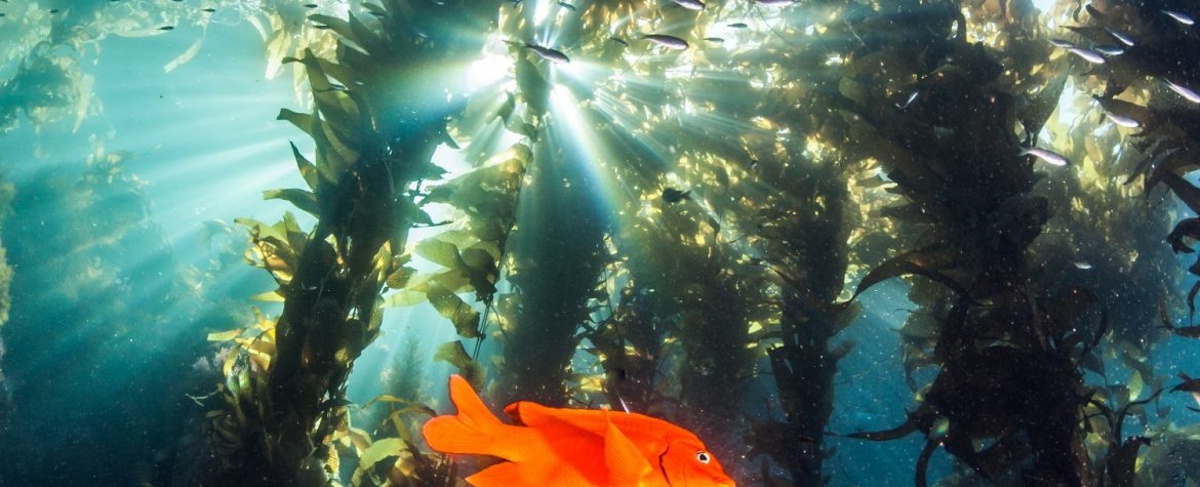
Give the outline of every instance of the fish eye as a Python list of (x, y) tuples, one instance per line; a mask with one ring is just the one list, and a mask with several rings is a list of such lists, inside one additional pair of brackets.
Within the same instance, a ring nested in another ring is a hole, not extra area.
[(700, 463), (704, 464), (708, 464), (711, 459), (710, 455), (704, 451), (696, 451), (696, 458)]

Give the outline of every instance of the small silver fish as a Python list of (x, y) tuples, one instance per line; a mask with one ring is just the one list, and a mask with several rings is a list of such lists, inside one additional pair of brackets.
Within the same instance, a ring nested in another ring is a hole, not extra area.
[(569, 63), (570, 59), (565, 54), (560, 51), (553, 49), (532, 44), (526, 43), (525, 47), (526, 47), (532, 51), (539, 57), (553, 63)]
[(702, 1), (698, 0), (672, 0), (675, 4), (687, 9), (692, 10), (699, 11), (704, 9), (705, 5)]
[(1066, 49), (1076, 47), (1075, 44), (1069, 41), (1061, 39), (1049, 39), (1048, 42), (1056, 47), (1062, 48)]
[(779, 6), (785, 6), (793, 4), (796, 0), (754, 0), (755, 4), (772, 7)]
[(1104, 57), (1096, 52), (1086, 49), (1078, 47), (1072, 47), (1067, 50), (1088, 62), (1094, 64), (1103, 64), (1106, 62)]
[(1092, 49), (1101, 54), (1107, 56), (1117, 56), (1123, 54), (1125, 50), (1124, 46), (1116, 44), (1105, 44), (1101, 45), (1095, 45)]
[(736, 22), (728, 24), (728, 27), (733, 28), (748, 28), (748, 24), (747, 24), (743, 22)]
[(903, 110), (909, 107), (918, 97), (920, 93), (919, 91), (913, 91), (906, 99), (903, 104), (896, 104), (895, 106), (900, 109)]
[(1106, 31), (1114, 38), (1121, 43), (1129, 47), (1133, 47), (1135, 43), (1134, 39), (1129, 35), (1123, 32), (1111, 29), (1106, 29)]
[(1019, 154), (1021, 156), (1031, 155), (1051, 165), (1058, 166), (1066, 166), (1069, 162), (1065, 157), (1052, 151), (1035, 147), (1028, 148), (1022, 148)]
[(1200, 94), (1189, 88), (1164, 79), (1169, 88), (1190, 102), (1200, 104)]
[(1131, 128), (1138, 128), (1142, 125), (1140, 121), (1123, 115), (1115, 114), (1111, 112), (1106, 112), (1107, 118), (1117, 125), (1122, 127)]
[(685, 40), (675, 36), (655, 34), (650, 34), (642, 36), (643, 39), (648, 40), (660, 46), (676, 50), (683, 50), (688, 48), (689, 44)]
[(1169, 16), (1176, 21), (1181, 24), (1186, 26), (1190, 26), (1194, 24), (1195, 20), (1193, 18), (1186, 14), (1175, 11), (1167, 10), (1163, 9), (1161, 12)]
[(705, 37), (703, 40), (710, 42), (719, 43), (723, 43), (725, 39), (720, 37)]
[(577, 9), (574, 5), (564, 1), (561, 1), (557, 2), (560, 7), (567, 9), (571, 11), (576, 11)]
[(629, 46), (628, 42), (623, 39), (616, 37), (611, 37), (609, 40), (616, 43), (627, 47)]
[(1075, 261), (1073, 264), (1075, 267), (1081, 270), (1089, 270), (1093, 268), (1092, 264), (1084, 261)]

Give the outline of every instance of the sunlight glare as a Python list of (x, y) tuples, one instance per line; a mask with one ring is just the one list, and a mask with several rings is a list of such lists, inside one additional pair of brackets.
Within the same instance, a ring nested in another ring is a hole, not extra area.
[(1043, 15), (1052, 13), (1056, 4), (1058, 3), (1058, 0), (1032, 0), (1033, 6), (1039, 10), (1040, 10)]
[(529, 0), (536, 4), (534, 12), (534, 25), (541, 25), (549, 15), (551, 8), (551, 4), (554, 2), (543, 0)]
[[(1086, 95), (1076, 84), (1072, 78), (1066, 83), (1060, 96), (1059, 101), (1054, 116), (1061, 121), (1071, 121), (1078, 120), (1082, 113), (1079, 108), (1075, 103), (1078, 98)], [(1041, 131), (1038, 135), (1038, 139), (1046, 141), (1052, 140), (1052, 135), (1049, 129), (1052, 124), (1048, 123), (1043, 126)]]
[(468, 67), (466, 77), (466, 86), (468, 93), (474, 93), (482, 89), (498, 83), (509, 75), (513, 67), (512, 59), (506, 55), (488, 51), (484, 56), (474, 62)]

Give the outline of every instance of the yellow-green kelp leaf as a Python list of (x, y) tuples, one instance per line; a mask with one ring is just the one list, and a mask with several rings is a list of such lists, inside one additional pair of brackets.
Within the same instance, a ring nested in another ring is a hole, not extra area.
[[(376, 403), (397, 404), (401, 406), (400, 411), (407, 412), (417, 412), (426, 414), (432, 417), (437, 415), (436, 411), (424, 404), (391, 394), (381, 394), (363, 404), (360, 408), (365, 409)], [(447, 343), (458, 343), (457, 341)]]
[(405, 421), (405, 415), (427, 416), (431, 418), (437, 416), (437, 412), (430, 406), (393, 395), (383, 394), (362, 405), (363, 410), (378, 402), (387, 404), (391, 411), (388, 417), (398, 437), (406, 441), (412, 441), (412, 436)]
[(235, 218), (233, 222), (247, 228), (255, 238), (262, 239), (274, 239), (281, 242), (287, 242), (287, 231), (280, 225), (268, 225), (263, 222), (249, 218)]
[[(297, 60), (305, 66), (311, 90), (317, 109), (324, 117), (326, 129), (332, 128), (334, 137), (353, 137), (357, 130), (361, 129), (359, 108), (346, 91), (348, 87), (334, 85), (330, 80), (324, 70), (324, 66), (310, 50), (306, 50), (304, 57)], [(311, 135), (316, 136), (318, 131), (315, 123)]]
[(256, 220), (243, 218), (235, 219), (236, 222), (247, 227), (251, 231), (252, 245), (246, 250), (245, 258), (251, 265), (268, 270), (281, 286), (285, 286), (290, 282), (296, 263), (300, 261), (300, 255), (307, 243), (307, 237), (291, 212), (285, 212), (282, 221), (270, 226)]
[(466, 266), (471, 285), (479, 296), (492, 296), (497, 291), (494, 284), (499, 277), (499, 271), (492, 253), (481, 248), (473, 247), (462, 251), (460, 255), (462, 261)]
[(348, 160), (334, 145), (328, 136), (321, 120), (318, 118), (314, 124), (312, 135), (316, 148), (316, 165), (320, 175), (328, 182), (337, 183), (345, 172), (356, 162), (356, 158)]
[(459, 267), (460, 258), (457, 246), (451, 243), (436, 239), (429, 239), (419, 243), (415, 249), (415, 253), (425, 259), (444, 267), (454, 269)]
[(290, 143), (299, 172), (311, 190), (316, 190), (319, 182), (319, 176), (315, 164), (302, 155), (294, 143)]
[(264, 302), (285, 302), (286, 296), (282, 293), (286, 292), (281, 287), (274, 290), (253, 295), (249, 297), (250, 300)]
[(423, 210), (417, 205), (406, 199), (401, 199), (398, 203), (400, 207), (401, 216), (406, 220), (415, 224), (426, 225), (433, 225), (432, 218)]
[(1135, 401), (1141, 394), (1145, 386), (1145, 380), (1139, 372), (1134, 371), (1128, 383), (1128, 401)]
[(274, 225), (268, 225), (258, 220), (250, 218), (235, 218), (234, 222), (248, 229), (255, 240), (263, 240), (290, 249), (302, 250), (307, 240), (307, 235), (300, 226), (294, 215), (290, 212), (285, 212), (282, 219)]
[(240, 336), (244, 331), (244, 329), (236, 329), (220, 332), (212, 332), (207, 335), (207, 341), (214, 342), (219, 342), (230, 341)]
[(288, 189), (280, 189), (264, 190), (263, 195), (264, 200), (275, 199), (279, 199), (290, 202), (299, 209), (317, 217), (320, 217), (318, 204), (316, 194), (305, 190), (292, 188)]
[(404, 288), (415, 274), (416, 270), (410, 267), (405, 266), (401, 266), (387, 276), (386, 281), (387, 286), (392, 289), (400, 289)]
[(357, 86), (361, 83), (358, 79), (356, 71), (338, 63), (322, 58), (317, 58), (316, 61), (324, 73), (345, 87), (350, 87)]
[(478, 325), (480, 318), (480, 313), (474, 310), (458, 296), (450, 290), (438, 283), (431, 283), (426, 295), (430, 302), (441, 315), (451, 320), (455, 327), (458, 334), (465, 338), (475, 338), (479, 336)]
[(329, 15), (323, 14), (314, 14), (307, 17), (312, 23), (327, 26), (328, 29), (351, 41), (357, 42), (347, 20)]
[(465, 350), (465, 348), (460, 340), (452, 340), (439, 346), (434, 357), (434, 361), (444, 361), (456, 367), (461, 368), (467, 366), (472, 360)]
[(404, 307), (418, 305), (426, 301), (426, 293), (418, 291), (406, 290), (398, 290), (388, 295), (383, 298), (382, 307)]
[(359, 458), (358, 466), (352, 476), (352, 485), (362, 485), (362, 476), (368, 472), (373, 470), (377, 464), (389, 458), (400, 457), (407, 448), (402, 438), (386, 438), (373, 442), (369, 448), (362, 452)]
[(276, 226), (281, 226), (287, 237), (287, 243), (290, 249), (298, 253), (302, 252), (308, 240), (308, 235), (301, 227), (298, 221), (290, 211), (285, 212), (281, 221)]
[(366, 53), (376, 57), (382, 57), (389, 56), (391, 52), (388, 43), (375, 34), (375, 31), (369, 28), (364, 24), (355, 16), (352, 13), (349, 17), (350, 28), (354, 36), (354, 40)]
[(456, 367), (461, 375), (468, 380), (476, 390), (480, 389), (482, 385), (482, 370), (478, 363), (471, 358), (460, 341), (454, 340), (443, 344), (439, 346), (434, 356), (434, 361), (444, 361)]
[[(280, 110), (276, 120), (285, 120), (301, 130), (305, 133), (311, 136), (314, 121), (314, 117), (310, 114), (297, 112), (285, 108)], [(292, 144), (294, 152), (297, 152), (294, 144)]]

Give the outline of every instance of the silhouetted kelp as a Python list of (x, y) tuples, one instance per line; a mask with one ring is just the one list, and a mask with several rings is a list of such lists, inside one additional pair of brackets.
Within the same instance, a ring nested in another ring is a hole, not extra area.
[[(1120, 55), (1110, 57), (1103, 67), (1098, 67), (1089, 74), (1103, 83), (1104, 91), (1096, 99), (1114, 121), (1139, 130), (1134, 136), (1136, 140), (1132, 145), (1145, 154), (1126, 182), (1142, 177), (1147, 196), (1160, 185), (1165, 186), (1194, 212), (1200, 212), (1200, 190), (1180, 176), (1196, 169), (1191, 153), (1200, 129), (1200, 118), (1193, 105), (1200, 100), (1191, 97), (1193, 87), (1200, 85), (1200, 74), (1191, 60), (1200, 50), (1200, 40), (1179, 20), (1167, 13), (1173, 13), (1170, 2), (1113, 2), (1085, 6), (1086, 18), (1070, 29), (1080, 38), (1089, 43), (1119, 43), (1126, 46)], [(1176, 253), (1191, 253), (1190, 247), (1183, 242), (1183, 237), (1192, 238), (1196, 236), (1192, 219), (1183, 219), (1166, 238)], [(1194, 314), (1194, 300), (1200, 285), (1194, 285), (1188, 294), (1189, 315)], [(1199, 274), (1194, 265), (1190, 273)]]
[[(834, 309), (831, 305), (841, 291), (849, 262), (848, 232), (857, 221), (847, 184), (864, 154), (859, 146), (845, 143), (847, 126), (840, 118), (815, 116), (845, 102), (838, 93), (839, 67), (827, 64), (831, 50), (851, 51), (858, 41), (832, 32), (815, 38), (798, 35), (791, 26), (768, 37), (759, 49), (736, 53), (710, 52), (713, 64), (732, 71), (748, 69), (744, 77), (714, 76), (697, 78), (689, 95), (690, 102), (737, 119), (741, 116), (755, 121), (733, 132), (718, 124), (690, 124), (675, 128), (689, 140), (684, 156), (697, 197), (712, 208), (710, 216), (692, 213), (702, 236), (729, 250), (711, 253), (719, 257), (721, 283), (693, 278), (702, 288), (716, 290), (694, 306), (702, 313), (725, 317), (723, 336), (712, 333), (694, 341), (712, 348), (711, 352), (734, 357), (723, 366), (734, 381), (768, 376), (778, 396), (764, 401), (766, 409), (749, 418), (749, 457), (764, 455), (789, 473), (790, 479), (772, 475), (763, 460), (763, 481), (770, 485), (819, 485), (828, 480), (822, 461), (834, 452), (822, 447), (834, 400), (833, 380), (838, 362), (853, 344), (832, 345), (830, 341), (856, 317), (857, 309)], [(778, 62), (773, 85), (803, 89), (804, 97), (752, 88), (751, 81)], [(753, 353), (746, 354), (712, 345), (711, 341), (742, 341)], [(703, 305), (712, 299), (728, 310), (720, 314)], [(796, 142), (779, 145), (776, 133), (787, 132)], [(723, 227), (742, 237), (724, 241)], [(758, 359), (759, 364), (743, 371), (739, 363)], [(731, 385), (713, 381), (707, 385), (723, 391)], [(796, 8), (796, 19), (817, 10)], [(680, 336), (697, 336), (682, 325)], [(665, 248), (653, 248), (654, 253), (673, 253)], [(663, 130), (662, 137), (680, 137)]]
[(514, 235), (513, 251), (516, 256), (509, 280), (520, 292), (514, 303), (518, 310), (504, 335), (504, 354), (500, 390), (501, 403), (527, 399), (552, 406), (566, 405), (567, 400), (566, 383), (579, 338), (577, 327), (587, 319), (586, 300), (606, 259), (603, 236), (607, 225), (591, 206), (591, 198), (578, 188), (587, 188), (586, 176), (562, 161), (569, 156), (551, 137), (545, 137), (534, 145), (533, 165), (529, 173), (530, 180), (523, 192), (526, 216), (537, 224), (518, 229)]
[[(500, 32), (525, 42), (510, 42), (509, 50), (513, 57), (517, 91), (508, 95), (524, 114), (506, 123), (527, 138), (531, 149), (527, 181), (522, 183), (521, 218), (531, 224), (520, 228), (513, 235), (513, 259), (508, 278), (517, 291), (507, 299), (506, 308), (512, 313), (502, 319), (503, 360), (500, 369), (498, 403), (529, 400), (552, 406), (566, 405), (568, 396), (567, 385), (573, 356), (580, 339), (577, 329), (587, 318), (586, 300), (607, 257), (603, 251), (603, 237), (609, 226), (605, 217), (593, 206), (595, 178), (583, 170), (588, 161), (574, 161), (585, 156), (572, 147), (574, 141), (560, 139), (546, 128), (557, 121), (550, 112), (550, 98), (556, 76), (550, 64), (567, 61), (566, 56), (550, 47), (530, 46), (537, 34), (533, 8), (501, 10)], [(556, 36), (557, 45), (571, 45), (579, 42), (581, 29), (565, 29)]]
[(17, 266), (10, 288), (20, 298), (12, 302), (10, 321), (0, 328), (5, 347), (3, 395), (12, 392), (11, 402), (4, 403), (5, 419), (0, 428), (0, 452), (10, 460), (0, 463), (0, 483), (7, 485), (46, 485), (85, 475), (99, 483), (169, 482), (175, 473), (187, 470), (189, 462), (182, 452), (184, 420), (198, 412), (184, 394), (195, 391), (200, 377), (187, 374), (202, 351), (199, 343), (179, 331), (195, 322), (179, 316), (205, 316), (194, 289), (178, 278), (179, 264), (161, 228), (156, 224), (139, 179), (123, 168), (131, 153), (105, 152), (101, 144), (82, 164), (38, 171), (15, 188), (6, 184), (0, 192), (13, 201), (11, 214), (6, 205), (4, 237), (8, 260)]
[[(78, 131), (85, 119), (103, 110), (95, 95), (93, 75), (86, 74), (83, 59), (100, 60), (102, 41), (110, 36), (145, 37), (166, 34), (167, 30), (158, 30), (165, 24), (207, 28), (212, 12), (173, 2), (147, 2), (99, 0), (78, 0), (71, 2), (4, 2), (0, 7), (0, 20), (3, 24), (6, 48), (0, 54), (0, 63), (13, 63), (17, 70), (0, 85), (0, 133), (15, 130), (24, 115), (38, 128), (66, 119), (74, 122), (73, 131)], [(213, 0), (210, 4), (222, 3), (244, 11), (251, 16), (270, 10), (287, 10), (278, 5), (266, 5), (236, 0)], [(164, 66), (168, 72), (189, 61), (199, 52), (205, 36), (200, 36), (191, 46)]]
[[(0, 243), (0, 330), (8, 320), (12, 303), (10, 293), (13, 270), (8, 262), (7, 249)], [(6, 349), (3, 335), (0, 333), (0, 430), (8, 429), (6, 424), (13, 407), (12, 400), (12, 391), (13, 387), (6, 377), (4, 369), (5, 362), (4, 357)], [(15, 189), (12, 183), (0, 174), (0, 229), (12, 211), (12, 205)]]
[[(910, 355), (926, 357), (912, 365), (940, 364), (936, 378), (905, 425), (887, 432), (855, 434), (859, 438), (884, 440), (921, 430), (929, 440), (917, 463), (916, 483), (924, 486), (928, 459), (939, 444), (991, 482), (1048, 485), (1090, 485), (1093, 477), (1079, 424), (1088, 398), (1077, 363), (1105, 331), (1077, 321), (1096, 299), (1082, 288), (1051, 296), (1029, 271), (1028, 250), (1051, 216), (1046, 198), (1032, 194), (1037, 177), (1031, 158), (1021, 156), (1021, 141), (1012, 134), (1014, 126), (1035, 137), (1056, 103), (1062, 81), (1029, 74), (1041, 60), (1027, 51), (1009, 50), (1003, 67), (983, 45), (966, 42), (964, 19), (939, 7), (903, 3), (877, 13), (863, 12), (857, 30), (871, 32), (851, 58), (839, 91), (848, 98), (853, 138), (867, 145), (910, 206), (892, 211), (891, 217), (914, 218), (908, 225), (921, 232), (910, 244), (914, 249), (894, 256), (864, 276), (854, 295), (885, 279), (906, 274), (922, 275), (943, 287), (913, 286), (909, 297), (924, 310), (911, 318), (905, 328), (927, 321), (926, 312), (937, 322), (934, 332), (911, 334), (932, 339), (909, 343)], [(1030, 35), (1036, 12), (1024, 6), (1004, 12), (972, 11), (971, 18), (998, 23), (1000, 34), (1014, 40)], [(875, 65), (887, 58), (888, 74), (880, 77)], [(912, 80), (910, 85), (889, 87), (889, 80)]]
[(91, 87), (91, 79), (80, 74), (77, 60), (74, 56), (55, 55), (50, 45), (41, 45), (22, 62), (17, 73), (0, 86), (0, 132), (7, 132), (16, 128), (23, 114), (41, 125), (69, 115), (74, 115), (81, 120), (87, 113)]

